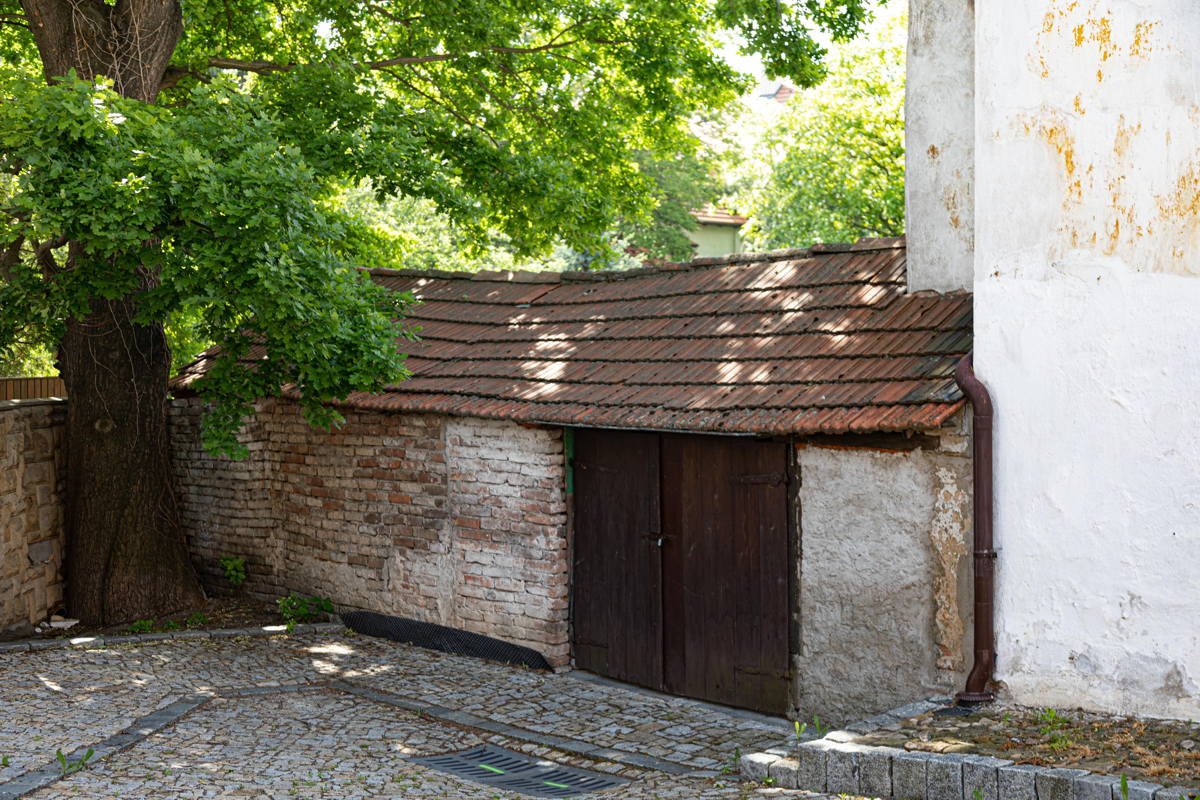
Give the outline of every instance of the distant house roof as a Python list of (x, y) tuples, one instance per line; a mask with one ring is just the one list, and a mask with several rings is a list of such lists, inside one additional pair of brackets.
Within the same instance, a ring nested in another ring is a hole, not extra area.
[[(762, 254), (745, 254), (622, 272), (558, 273), (456, 273), (373, 270), (374, 280), (391, 289), (412, 291), (422, 302), (411, 311), (407, 323), (420, 327), (420, 342), (404, 342), (413, 376), (381, 394), (354, 394), (344, 403), (366, 409), (444, 413), (559, 425), (756, 434), (878, 432), (937, 427), (965, 403), (951, 373), (971, 344), (971, 295), (906, 294), (903, 239), (885, 239)], [(184, 382), (204, 370), (203, 359), (181, 376)]]
[(713, 206), (707, 206), (693, 211), (690, 214), (701, 224), (718, 225), (739, 227), (748, 221), (747, 217), (737, 215)]
[(779, 84), (775, 90), (760, 95), (761, 97), (774, 100), (780, 103), (786, 103), (796, 94), (796, 90), (788, 84)]

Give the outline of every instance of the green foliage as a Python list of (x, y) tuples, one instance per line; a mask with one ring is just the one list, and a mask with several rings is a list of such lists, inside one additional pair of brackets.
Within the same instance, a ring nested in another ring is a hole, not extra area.
[(60, 750), (56, 750), (56, 757), (60, 766), (60, 773), (64, 777), (82, 770), (87, 767), (89, 761), (94, 754), (93, 748), (88, 748), (84, 754), (77, 760), (73, 761), (69, 761), (64, 753)]
[(685, 150), (664, 158), (646, 150), (636, 155), (640, 171), (652, 181), (654, 205), (647, 215), (618, 219), (615, 228), (616, 237), (627, 246), (642, 252), (644, 259), (686, 260), (693, 257), (693, 245), (686, 232), (699, 227), (690, 212), (716, 200), (720, 189), (710, 159)]
[(1072, 745), (1073, 741), (1068, 732), (1071, 724), (1070, 719), (1052, 708), (1047, 708), (1038, 713), (1038, 720), (1043, 723), (1040, 729), (1041, 734), (1048, 736), (1047, 745), (1050, 749), (1056, 752), (1064, 750)]
[(236, 589), (241, 587), (244, 583), (246, 579), (246, 563), (245, 558), (227, 555), (223, 555), (219, 559), (224, 573), (224, 577), (230, 585)]
[[(439, 262), (445, 250), (486, 251), (498, 238), (516, 258), (547, 257), (556, 245), (588, 262), (610, 256), (613, 230), (653, 253), (679, 255), (682, 242), (664, 227), (690, 200), (697, 143), (688, 122), (733, 100), (749, 83), (719, 58), (717, 32), (732, 29), (765, 58), (768, 71), (810, 86), (824, 75), (819, 30), (838, 40), (856, 34), (867, 16), (870, 0), (719, 0), (711, 4), (670, 0), (416, 0), (399, 8), (372, 3), (293, 0), (280, 7), (255, 0), (197, 0), (183, 4), (183, 28), (155, 105), (122, 98), (107, 81), (64, 76), (47, 86), (30, 30), (19, 23), (0, 28), (0, 305), (0, 362), (25, 363), (31, 352), (54, 353), (68, 319), (84, 316), (97, 299), (135, 298), (139, 324), (167, 327), (177, 367), (211, 344), (221, 353), (194, 387), (210, 404), (201, 435), (211, 452), (245, 455), (235, 435), (257, 399), (291, 388), (311, 423), (327, 427), (342, 420), (332, 404), (352, 392), (373, 392), (406, 376), (394, 325), (412, 300), (376, 288), (356, 267)], [(416, 229), (382, 233), (341, 200), (344, 188), (365, 185), (400, 212), (420, 216), (451, 243), (434, 251)], [(136, 62), (142, 51), (131, 47), (119, 54), (122, 69), (158, 73), (163, 65)]]
[(186, 624), (188, 628), (201, 628), (211, 624), (211, 620), (207, 615), (202, 612), (193, 612), (186, 620)]
[(549, 252), (536, 255), (522, 254), (509, 236), (492, 229), (484, 238), (463, 229), (430, 201), (408, 196), (396, 197), (380, 196), (365, 183), (345, 189), (339, 201), (357, 225), (353, 230), (366, 262), (373, 266), (456, 271), (497, 270), (559, 270), (638, 267), (647, 259), (684, 260), (692, 257), (694, 247), (685, 232), (698, 226), (690, 211), (715, 201), (721, 193), (710, 156), (685, 150), (664, 158), (645, 150), (634, 155), (640, 174), (650, 181), (651, 207), (617, 217), (604, 235), (604, 242), (589, 249), (576, 249), (559, 239)]
[(154, 620), (150, 619), (141, 619), (130, 624), (126, 629), (128, 633), (133, 634), (148, 633), (153, 631), (154, 627)]
[[(9, 72), (2, 87), (17, 101), (0, 105), (0, 146), (24, 165), (12, 181), (11, 204), (20, 216), (9, 223), (5, 237), (40, 242), (60, 235), (83, 245), (50, 280), (35, 261), (20, 262), (0, 289), (0, 304), (12, 312), (0, 319), (0, 342), (12, 340), (33, 318), (60, 332), (63, 318), (84, 314), (92, 297), (118, 298), (137, 289), (142, 269), (150, 265), (158, 275), (157, 285), (140, 294), (141, 321), (165, 320), (186, 311), (198, 316), (198, 334), (223, 348), (210, 377), (197, 386), (214, 404), (204, 427), (205, 444), (212, 452), (243, 453), (233, 434), (257, 397), (276, 395), (285, 383), (301, 387), (303, 409), (312, 423), (330, 425), (339, 419), (328, 403), (356, 389), (378, 389), (404, 373), (391, 321), (407, 301), (375, 286), (355, 269), (339, 246), (346, 221), (320, 204), (324, 196), (310, 170), (278, 136), (280, 126), (224, 80), (195, 88), (182, 108), (168, 109), (126, 100), (105, 87), (72, 80), (45, 87), (20, 80)], [(241, 361), (256, 345), (267, 350), (251, 367)]]
[(177, 621), (173, 620), (166, 620), (158, 626), (159, 631), (168, 632), (178, 631), (182, 629), (183, 625)]
[(23, 340), (15, 339), (0, 354), (0, 377), (41, 377), (57, 375), (57, 369), (49, 343), (28, 339)]
[(1044, 708), (1038, 715), (1038, 720), (1043, 723), (1040, 731), (1044, 734), (1049, 734), (1057, 730), (1069, 727), (1070, 723), (1069, 718), (1059, 714), (1057, 710), (1052, 708)]
[(324, 597), (305, 597), (292, 593), (287, 596), (277, 599), (277, 605), (281, 615), (290, 630), (298, 623), (305, 623), (320, 619), (323, 615), (332, 613), (334, 609), (331, 599)]
[(842, 48), (824, 85), (796, 94), (778, 121), (766, 132), (756, 162), (771, 165), (766, 173), (748, 176), (736, 204), (752, 218), (742, 232), (755, 249), (805, 246), (815, 242), (852, 241), (860, 237), (901, 235), (904, 230), (904, 117), (905, 20), (902, 16), (888, 23), (873, 40), (860, 40)]

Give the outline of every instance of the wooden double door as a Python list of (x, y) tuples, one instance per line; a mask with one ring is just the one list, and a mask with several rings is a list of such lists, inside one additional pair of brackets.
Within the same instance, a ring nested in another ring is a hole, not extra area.
[(783, 443), (731, 437), (581, 430), (575, 432), (574, 468), (573, 639), (577, 667), (610, 677), (672, 693), (772, 713), (783, 713), (788, 705), (790, 576), (795, 568), (788, 546), (788, 449)]

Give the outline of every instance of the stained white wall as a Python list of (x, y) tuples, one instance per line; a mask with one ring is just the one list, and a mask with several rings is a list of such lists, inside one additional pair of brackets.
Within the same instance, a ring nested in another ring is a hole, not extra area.
[(974, 154), (974, 21), (973, 0), (910, 0), (906, 78), (906, 220), (908, 285), (911, 291), (970, 289), (972, 280), (974, 211), (973, 188)]
[(1200, 22), (1200, 3), (1186, 0), (1105, 3), (1097, 0), (1018, 0), (977, 5), (975, 302), (977, 371), (993, 392), (997, 413), (998, 677), (1018, 702), (1200, 719), (1200, 424)]

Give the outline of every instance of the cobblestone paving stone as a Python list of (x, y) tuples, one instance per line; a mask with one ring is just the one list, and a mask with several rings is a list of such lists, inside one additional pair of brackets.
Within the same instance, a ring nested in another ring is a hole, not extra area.
[(396, 663), (393, 646), (373, 640), (358, 639), (353, 657), (333, 662), (347, 667), (355, 682), (505, 722), (526, 729), (640, 753), (698, 769), (714, 769), (730, 762), (737, 747), (744, 752), (769, 747), (790, 736), (790, 723), (767, 724), (737, 717), (700, 703), (587, 682), (569, 676), (544, 674), (416, 648), (406, 648), (402, 665)]
[[(696, 703), (426, 651), (346, 633), (264, 639), (177, 641), (95, 650), (62, 650), (0, 655), (0, 756), (9, 755), (10, 767), (0, 770), (0, 783), (53, 760), (54, 749), (72, 750), (123, 730), (137, 718), (187, 693), (211, 694), (232, 688), (322, 683), (337, 679), (544, 733), (696, 767), (729, 764), (736, 748), (745, 753), (780, 741), (782, 726), (753, 721)], [(306, 797), (519, 798), (412, 764), (405, 757), (462, 750), (486, 740), (579, 767), (616, 772), (634, 780), (597, 797), (675, 800), (686, 798), (820, 797), (805, 793), (739, 784), (736, 776), (675, 775), (578, 756), (538, 745), (527, 738), (490, 735), (331, 689), (213, 699), (140, 743), (33, 793), (29, 798), (275, 798)]]

